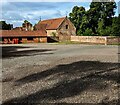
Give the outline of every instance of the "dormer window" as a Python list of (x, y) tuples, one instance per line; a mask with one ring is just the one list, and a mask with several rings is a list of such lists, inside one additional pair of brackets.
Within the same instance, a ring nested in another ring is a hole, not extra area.
[(68, 25), (66, 25), (66, 29), (68, 29)]

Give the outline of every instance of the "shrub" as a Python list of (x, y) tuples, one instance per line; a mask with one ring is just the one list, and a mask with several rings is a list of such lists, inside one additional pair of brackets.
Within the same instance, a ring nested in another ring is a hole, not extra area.
[(94, 35), (92, 31), (92, 29), (87, 28), (83, 34), (85, 36), (93, 36)]
[(56, 33), (54, 32), (51, 33), (53, 37), (56, 37)]

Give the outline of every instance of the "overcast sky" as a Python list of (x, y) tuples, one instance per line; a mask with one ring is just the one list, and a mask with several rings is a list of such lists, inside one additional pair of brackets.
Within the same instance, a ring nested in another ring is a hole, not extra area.
[[(68, 16), (74, 6), (82, 6), (86, 8), (87, 11), (89, 8), (90, 2), (9, 2), (7, 1), (2, 3), (2, 18), (0, 20), (6, 20), (8, 24), (9, 23), (10, 23), (14, 25), (14, 27), (18, 26), (22, 26), (20, 25), (22, 24), (24, 20), (26, 20), (30, 21), (33, 25), (39, 21), (40, 17), (41, 17), (42, 20), (47, 19), (62, 17), (65, 17), (67, 13)], [(118, 10), (117, 8), (116, 12), (117, 10), (116, 15), (118, 15)]]

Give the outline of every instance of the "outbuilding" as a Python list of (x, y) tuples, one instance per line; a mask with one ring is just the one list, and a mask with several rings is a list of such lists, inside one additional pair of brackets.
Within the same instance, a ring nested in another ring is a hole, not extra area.
[(48, 42), (53, 39), (53, 40), (60, 41), (67, 41), (71, 39), (71, 35), (74, 36), (76, 35), (76, 29), (72, 22), (66, 17), (61, 17), (63, 18), (59, 18), (44, 20), (40, 21), (34, 26), (35, 28), (35, 30), (41, 30), (45, 29), (47, 33), (47, 38)]
[(36, 43), (40, 42), (44, 43), (42, 42), (46, 43), (47, 41), (47, 35), (45, 30), (31, 31), (27, 31), (13, 30), (0, 30), (0, 35), (1, 43), (6, 44), (11, 44), (26, 43), (31, 43), (36, 42)]

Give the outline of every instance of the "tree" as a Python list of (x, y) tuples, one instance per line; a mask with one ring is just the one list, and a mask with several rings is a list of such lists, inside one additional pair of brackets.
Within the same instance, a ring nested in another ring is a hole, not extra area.
[(89, 21), (87, 15), (84, 15), (82, 18), (81, 24), (80, 25), (80, 29), (78, 29), (82, 31), (78, 31), (77, 35), (78, 34), (79, 35), (83, 35), (87, 28), (91, 28), (88, 26), (90, 26)]
[(28, 21), (26, 19), (22, 25), (23, 30), (29, 31), (27, 30), (33, 30), (32, 24)]
[[(114, 33), (114, 35), (118, 35), (117, 31), (116, 34), (115, 33), (114, 31), (119, 29), (120, 28), (116, 28), (120, 26), (114, 21), (119, 21), (114, 19), (113, 19), (115, 14), (116, 4), (114, 1), (115, 0), (110, 1), (112, 0), (106, 0), (106, 2), (103, 1), (105, 0), (92, 0), (91, 4), (90, 5), (90, 9), (87, 11), (86, 12), (84, 7), (80, 7), (76, 6), (73, 8), (72, 13), (69, 14), (70, 17), (69, 17), (71, 21), (75, 26), (76, 27), (77, 35), (86, 35), (86, 33), (90, 32), (92, 36), (93, 35), (113, 35)], [(111, 27), (113, 27), (112, 29), (111, 31)]]
[(5, 30), (10, 30), (14, 27), (13, 26), (12, 24), (8, 24), (4, 21), (0, 21), (0, 29)]
[(89, 36), (94, 35), (92, 31), (92, 29), (88, 28), (87, 28), (83, 34), (85, 36)]
[(99, 20), (98, 23), (97, 33), (100, 35), (104, 35), (104, 30), (105, 26), (103, 20)]
[(120, 36), (120, 14), (118, 17), (114, 17), (112, 20), (112, 29), (111, 27), (112, 33), (111, 31), (112, 36)]
[(85, 8), (83, 7), (74, 6), (72, 10), (72, 13), (69, 14), (70, 17), (69, 18), (76, 28), (76, 33), (78, 33), (79, 28), (80, 30), (80, 25), (82, 21), (82, 18), (85, 14)]
[(26, 24), (32, 25), (28, 20), (24, 20), (24, 23), (22, 25), (24, 26)]
[(24, 23), (31, 23), (27, 20), (24, 20)]
[(115, 14), (115, 11), (114, 11), (116, 8), (116, 4), (113, 0), (113, 2), (109, 2), (110, 1), (108, 0), (108, 2), (104, 2), (103, 2), (101, 6), (102, 6), (103, 9), (101, 13), (101, 18), (105, 20), (104, 21), (105, 26), (113, 25), (112, 24), (112, 18)]
[(94, 2), (94, 0), (93, 0), (91, 4), (90, 3), (90, 8), (88, 12), (89, 16), (90, 23), (92, 28), (92, 31), (95, 33), (97, 33), (96, 30), (98, 27), (101, 28), (98, 26), (98, 22), (102, 21), (102, 22), (104, 26), (104, 28), (108, 27), (108, 26), (112, 25), (112, 17), (114, 16), (115, 12), (114, 11), (116, 8), (116, 2), (115, 4), (114, 0), (111, 2), (109, 1), (111, 0), (107, 0), (105, 3), (103, 0), (98, 0), (98, 2)]

